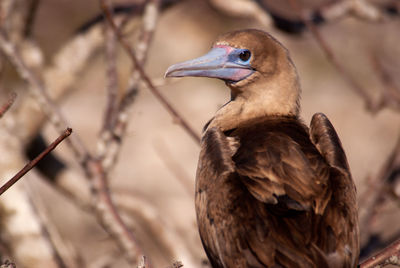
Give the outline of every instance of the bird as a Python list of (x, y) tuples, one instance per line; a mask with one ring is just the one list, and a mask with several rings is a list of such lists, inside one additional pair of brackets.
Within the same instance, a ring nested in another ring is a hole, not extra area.
[(215, 268), (238, 267), (357, 267), (359, 252), (359, 233), (356, 198), (356, 189), (342, 145), (332, 124), (323, 113), (315, 113), (308, 128), (300, 117), (300, 98), (301, 90), (298, 73), (287, 49), (269, 33), (256, 29), (246, 29), (226, 33), (217, 38), (210, 51), (201, 57), (172, 65), (166, 71), (165, 77), (209, 77), (223, 80), (231, 93), (231, 99), (217, 111), (213, 117), (204, 127), (195, 184), (195, 206), (200, 237), (211, 266)]

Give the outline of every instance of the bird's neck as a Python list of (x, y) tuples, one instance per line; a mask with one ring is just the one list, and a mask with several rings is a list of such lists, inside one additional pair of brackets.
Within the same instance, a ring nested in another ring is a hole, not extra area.
[(248, 121), (253, 119), (274, 116), (298, 116), (299, 112), (300, 86), (295, 68), (288, 76), (288, 72), (281, 72), (265, 79), (255, 77), (256, 81), (247, 85), (238, 91), (237, 89), (232, 89), (233, 96), (231, 101), (218, 110), (208, 127), (217, 127), (224, 131), (239, 127)]

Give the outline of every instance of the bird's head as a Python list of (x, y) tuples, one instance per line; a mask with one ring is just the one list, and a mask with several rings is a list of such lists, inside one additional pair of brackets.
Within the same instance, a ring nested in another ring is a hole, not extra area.
[(249, 111), (251, 110), (249, 105), (258, 106), (259, 113), (251, 112), (251, 116), (258, 116), (274, 114), (279, 115), (293, 115), (297, 116), (299, 108), (299, 103), (300, 87), (296, 70), (289, 56), (287, 49), (268, 33), (258, 30), (252, 29), (229, 32), (219, 37), (213, 45), (211, 50), (205, 55), (198, 58), (173, 65), (168, 68), (165, 75), (167, 77), (182, 77), (186, 76), (209, 77), (222, 79), (231, 90), (232, 100), (243, 106), (246, 101)]

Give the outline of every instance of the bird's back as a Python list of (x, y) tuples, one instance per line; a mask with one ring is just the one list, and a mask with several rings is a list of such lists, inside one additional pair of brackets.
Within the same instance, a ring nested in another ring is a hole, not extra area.
[(255, 119), (234, 129), (222, 132), (215, 128), (208, 129), (203, 137), (196, 183), (196, 208), (200, 233), (205, 248), (213, 267), (354, 267), (357, 260), (358, 250), (358, 238), (355, 205), (355, 189), (348, 170), (342, 170), (331, 166), (319, 147), (314, 145), (316, 136), (311, 142), (308, 128), (295, 117), (269, 117), (262, 119)]

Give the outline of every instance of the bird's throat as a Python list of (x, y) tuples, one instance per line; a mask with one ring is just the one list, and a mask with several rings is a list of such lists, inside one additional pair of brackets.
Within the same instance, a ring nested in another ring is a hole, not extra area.
[(224, 131), (239, 127), (249, 121), (258, 118), (262, 118), (270, 116), (298, 116), (299, 110), (300, 86), (296, 76), (290, 77), (282, 77), (278, 75), (272, 79), (264, 81), (260, 80), (255, 83), (250, 84), (240, 90), (236, 89), (231, 89), (231, 100), (219, 109), (210, 123), (208, 127), (217, 127)]

